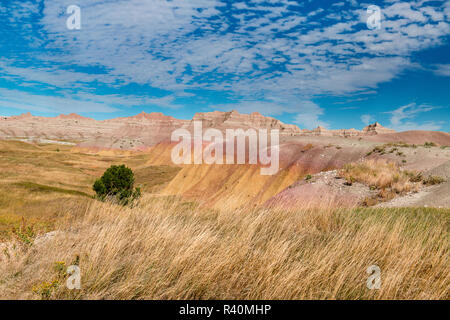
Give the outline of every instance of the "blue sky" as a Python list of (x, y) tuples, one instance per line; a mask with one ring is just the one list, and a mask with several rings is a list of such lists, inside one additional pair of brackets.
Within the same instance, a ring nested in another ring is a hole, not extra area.
[[(450, 1), (308, 1), (262, 0), (240, 1), (202, 0), (32, 0), (1, 0), (0, 5), (0, 115), (12, 115), (29, 111), (36, 115), (52, 116), (72, 112), (99, 119), (133, 115), (142, 111), (159, 112), (188, 120), (197, 112), (234, 109), (246, 113), (256, 111), (305, 128), (313, 128), (319, 125), (332, 129), (353, 127), (359, 129), (369, 123), (376, 121), (398, 130), (416, 129), (450, 131)], [(71, 4), (81, 7), (81, 30), (69, 30), (65, 24), (70, 15), (66, 11)], [(380, 29), (368, 29), (368, 5), (378, 5), (381, 10)]]

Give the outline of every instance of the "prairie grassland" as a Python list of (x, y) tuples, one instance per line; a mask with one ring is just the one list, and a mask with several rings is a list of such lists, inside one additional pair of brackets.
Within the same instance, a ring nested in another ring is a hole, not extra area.
[[(224, 212), (202, 208), (195, 204), (170, 198), (154, 198), (147, 196), (133, 209), (95, 201), (83, 208), (66, 210), (56, 229), (60, 231), (52, 237), (38, 237), (34, 244), (19, 244), (9, 252), (0, 267), (0, 297), (17, 299), (278, 299), (448, 299), (450, 275), (448, 260), (450, 210), (442, 209), (308, 209), (289, 211), (266, 209)], [(65, 288), (66, 276), (55, 269), (59, 265), (67, 266), (75, 263), (80, 266), (82, 278), (82, 289), (71, 291)], [(381, 268), (381, 290), (368, 290), (366, 268), (374, 264)]]
[(137, 184), (146, 192), (157, 191), (166, 183), (172, 179), (179, 169), (167, 166), (151, 166), (145, 165), (147, 160), (144, 154), (138, 154), (131, 156), (114, 157), (76, 153), (71, 153), (71, 146), (57, 145), (38, 145), (15, 141), (0, 141), (0, 241), (10, 239), (12, 231), (23, 227), (24, 221), (26, 225), (33, 227), (35, 233), (44, 232), (51, 230), (65, 208), (82, 207), (86, 206), (90, 201), (89, 197), (93, 195), (92, 186), (94, 182), (110, 165), (124, 163), (133, 168)]
[[(68, 149), (20, 144), (12, 146), (7, 142), (0, 151), (10, 147), (10, 153), (0, 153), (0, 169), (7, 173), (0, 179), (0, 229), (5, 231), (0, 242), (0, 298), (23, 299), (450, 299), (448, 288), (450, 282), (449, 253), (450, 210), (429, 208), (371, 209), (308, 208), (307, 204), (302, 208), (291, 210), (263, 208), (224, 210), (213, 210), (199, 204), (174, 197), (164, 197), (148, 193), (168, 181), (174, 173), (171, 168), (144, 167), (145, 156), (114, 158), (69, 153)], [(92, 194), (90, 187), (94, 181), (110, 164), (129, 163), (140, 179), (159, 182), (151, 186), (133, 209), (97, 201), (81, 193)], [(75, 263), (81, 268), (81, 290), (68, 290), (65, 285), (66, 267)], [(381, 267), (381, 287), (378, 291), (366, 288), (367, 268), (372, 265)]]

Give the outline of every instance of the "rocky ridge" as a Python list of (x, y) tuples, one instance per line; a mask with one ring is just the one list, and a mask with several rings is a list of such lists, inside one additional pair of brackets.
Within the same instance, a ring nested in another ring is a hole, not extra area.
[(377, 123), (366, 127), (361, 131), (353, 129), (335, 130), (329, 130), (320, 126), (313, 130), (302, 129), (292, 124), (286, 124), (274, 118), (264, 116), (257, 112), (249, 114), (242, 114), (234, 110), (227, 112), (217, 111), (201, 113), (196, 113), (191, 120), (185, 120), (179, 119), (159, 113), (149, 113), (143, 112), (134, 116), (117, 118), (105, 120), (96, 120), (73, 113), (66, 115), (62, 114), (55, 117), (46, 117), (34, 116), (29, 112), (17, 116), (5, 117), (0, 118), (0, 138), (15, 138), (61, 140), (79, 143), (79, 147), (92, 147), (130, 150), (151, 147), (163, 141), (169, 141), (174, 130), (178, 128), (183, 128), (193, 132), (194, 121), (201, 121), (204, 129), (213, 128), (223, 131), (228, 128), (257, 129), (279, 129), (281, 136), (339, 136), (343, 137), (366, 136), (396, 132)]

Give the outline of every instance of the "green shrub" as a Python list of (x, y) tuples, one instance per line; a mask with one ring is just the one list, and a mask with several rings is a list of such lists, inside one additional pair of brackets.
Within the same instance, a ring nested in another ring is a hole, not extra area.
[(431, 148), (429, 147), (434, 147), (437, 145), (433, 142), (425, 142), (424, 145), (424, 147)]
[(114, 165), (107, 169), (101, 178), (95, 181), (93, 188), (97, 195), (98, 199), (103, 201), (108, 198), (114, 199), (121, 204), (126, 205), (141, 196), (141, 192), (140, 188), (134, 188), (134, 175), (131, 169), (123, 165)]

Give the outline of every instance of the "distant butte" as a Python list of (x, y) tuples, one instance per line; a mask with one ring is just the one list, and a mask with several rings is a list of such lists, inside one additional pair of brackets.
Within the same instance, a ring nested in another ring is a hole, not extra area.
[(367, 126), (362, 130), (363, 132), (364, 133), (368, 135), (379, 134), (391, 133), (395, 133), (397, 131), (387, 128), (383, 127), (382, 125), (377, 122), (374, 122), (376, 123)]
[(71, 113), (66, 115), (65, 114), (61, 114), (56, 117), (56, 118), (61, 119), (65, 119), (82, 120), (90, 120), (90, 121), (94, 120), (94, 119), (82, 116), (75, 113)]
[(143, 111), (142, 112), (134, 116), (122, 118), (123, 119), (139, 119), (144, 120), (142, 119), (151, 120), (174, 120), (176, 119), (171, 116), (167, 116), (162, 113), (158, 112), (147, 113)]
[[(121, 117), (105, 120), (97, 120), (79, 115), (75, 113), (61, 114), (55, 117), (47, 117), (33, 116), (29, 111), (18, 116), (0, 117), (0, 138), (32, 138), (41, 137), (47, 139), (58, 139), (74, 141), (87, 146), (95, 146), (99, 148), (122, 149), (144, 149), (165, 141), (170, 141), (171, 135), (175, 129), (182, 128), (192, 132), (194, 121), (201, 121), (204, 130), (208, 128), (214, 128), (220, 130), (241, 128), (245, 130), (250, 128), (259, 129), (279, 130), (281, 136), (286, 137), (307, 136), (340, 137), (364, 137), (364, 139), (384, 139), (388, 141), (396, 135), (396, 139), (407, 138), (412, 141), (416, 139), (417, 133), (410, 137), (403, 133), (397, 133), (391, 129), (383, 127), (380, 123), (376, 122), (365, 127), (361, 130), (352, 129), (330, 130), (322, 126), (312, 130), (302, 129), (292, 124), (286, 124), (275, 118), (264, 116), (257, 111), (250, 114), (242, 114), (235, 110), (226, 112), (220, 111), (196, 113), (191, 120), (177, 119), (159, 112), (148, 113), (144, 112), (128, 117)], [(421, 134), (424, 140), (426, 135)]]
[[(133, 120), (147, 120), (151, 121), (155, 120), (160, 121), (168, 120), (182, 123), (186, 123), (192, 121), (202, 121), (206, 123), (214, 124), (219, 126), (242, 127), (268, 128), (277, 129), (289, 133), (303, 135), (348, 136), (368, 135), (390, 133), (395, 133), (396, 131), (385, 127), (376, 122), (365, 127), (360, 131), (353, 128), (349, 129), (329, 130), (320, 125), (317, 128), (312, 130), (304, 129), (300, 130), (296, 125), (290, 124), (286, 124), (274, 118), (264, 116), (258, 112), (253, 112), (250, 114), (242, 114), (235, 110), (226, 112), (220, 111), (204, 112), (196, 113), (191, 120), (185, 120), (177, 119), (171, 116), (167, 116), (160, 112), (147, 113), (144, 111), (134, 116), (113, 118), (104, 121), (111, 122), (119, 122), (126, 123)], [(17, 116), (3, 117), (2, 120), (18, 120), (38, 118), (45, 121), (52, 119), (79, 120), (84, 120), (102, 122), (91, 118), (82, 116), (75, 113), (65, 114), (61, 114), (54, 118), (33, 116), (30, 112), (26, 112)]]

